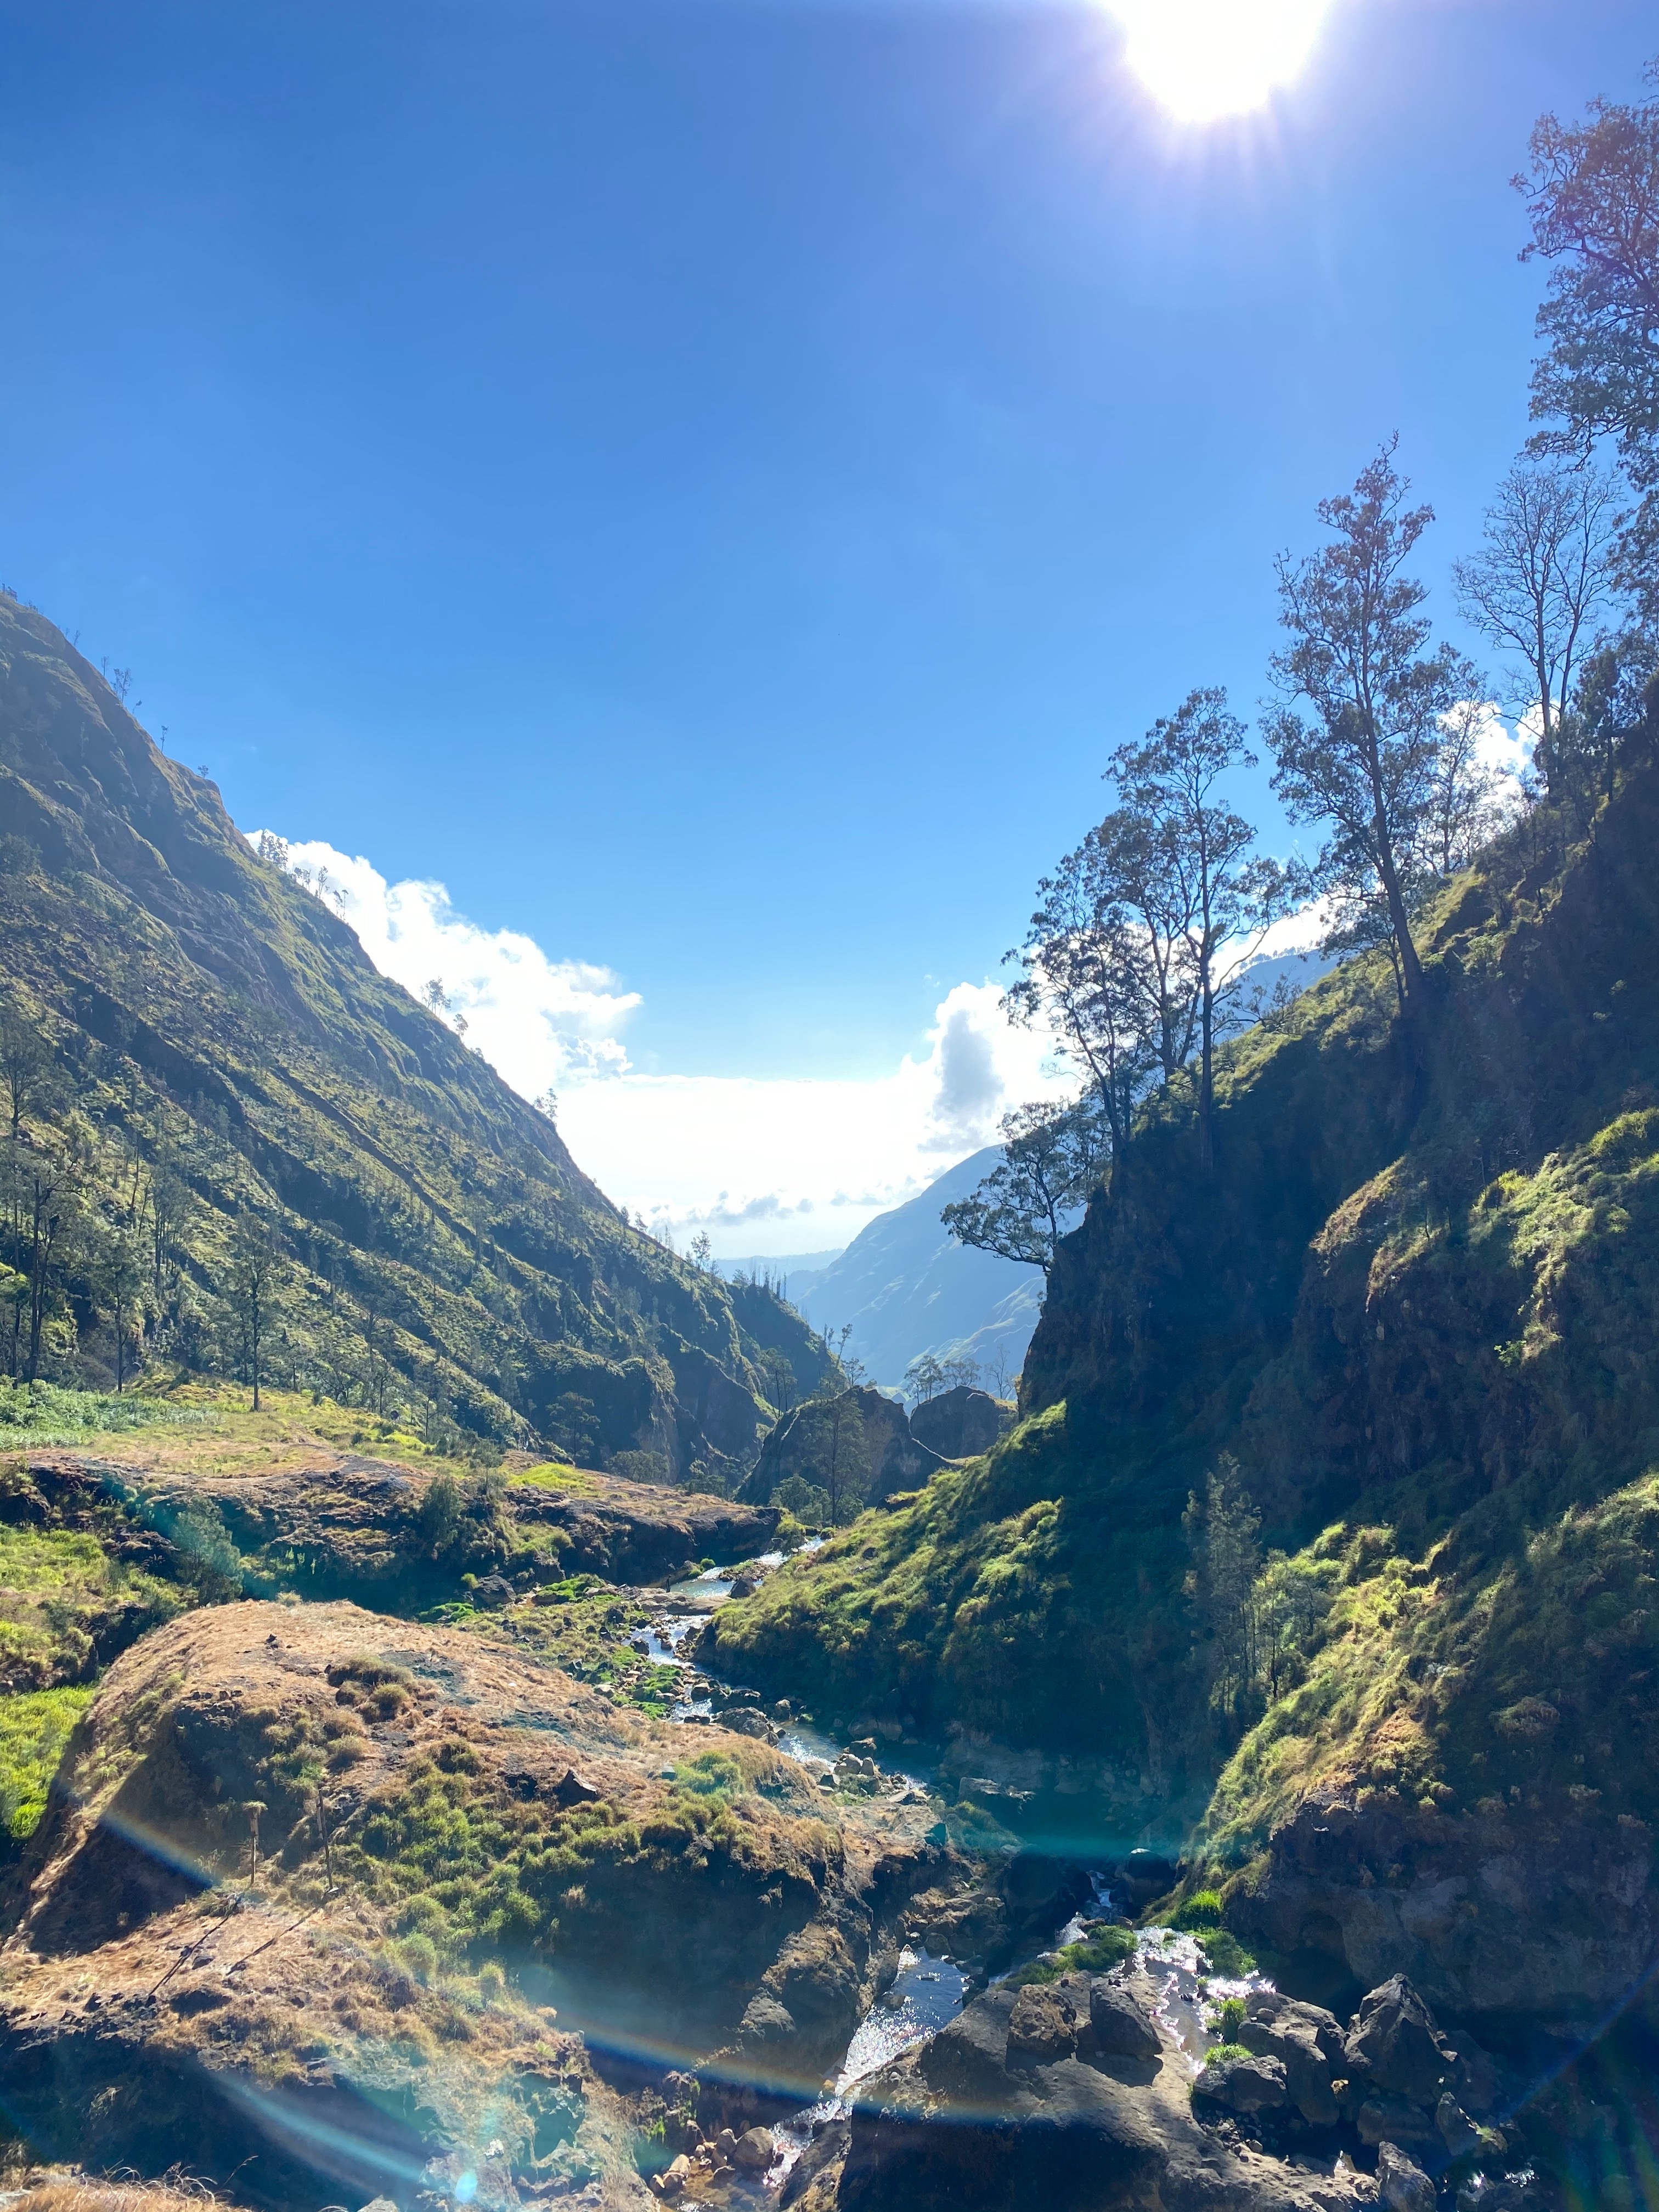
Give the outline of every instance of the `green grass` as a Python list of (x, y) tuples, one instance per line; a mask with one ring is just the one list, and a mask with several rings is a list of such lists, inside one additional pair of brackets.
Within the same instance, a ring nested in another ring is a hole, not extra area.
[(106, 1394), (58, 1387), (47, 1382), (18, 1383), (0, 1376), (0, 1451), (14, 1445), (77, 1442), (91, 1432), (115, 1433), (167, 1425), (187, 1425), (208, 1419), (200, 1410), (179, 1407), (135, 1392)]
[(0, 1830), (17, 1845), (32, 1835), (45, 1810), (50, 1783), (72, 1731), (94, 1693), (91, 1688), (62, 1687), (0, 1698)]
[(1019, 1969), (1010, 1979), (1016, 1986), (1054, 1982), (1073, 1971), (1100, 1974), (1134, 1956), (1137, 1947), (1134, 1931), (1126, 1926), (1109, 1925), (1095, 1930), (1082, 1940)]
[(0, 1686), (31, 1691), (84, 1680), (91, 1669), (148, 1629), (183, 1610), (191, 1599), (170, 1583), (111, 1559), (96, 1536), (83, 1532), (0, 1526)]

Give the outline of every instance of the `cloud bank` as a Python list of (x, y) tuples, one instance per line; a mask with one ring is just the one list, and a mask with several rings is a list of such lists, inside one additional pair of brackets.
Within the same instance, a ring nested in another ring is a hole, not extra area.
[(836, 1079), (646, 1074), (631, 1066), (623, 1032), (641, 1000), (605, 967), (550, 957), (532, 938), (512, 931), (487, 932), (454, 908), (442, 884), (423, 879), (390, 884), (368, 860), (310, 840), (289, 844), (289, 866), (352, 926), (374, 966), (420, 997), (441, 981), (453, 1024), (465, 1019), (466, 1038), (523, 1097), (557, 1092), (556, 1122), (578, 1163), (613, 1200), (682, 1243), (702, 1230), (717, 1254), (818, 1250), (846, 1243), (873, 1216), (915, 1194), (955, 1162), (994, 1139), (1000, 1115), (1025, 1100), (1066, 1095), (1076, 1085), (1053, 1063), (1047, 1039), (1007, 1024), (994, 982), (960, 982), (939, 1000), (922, 1049), (878, 1078)]

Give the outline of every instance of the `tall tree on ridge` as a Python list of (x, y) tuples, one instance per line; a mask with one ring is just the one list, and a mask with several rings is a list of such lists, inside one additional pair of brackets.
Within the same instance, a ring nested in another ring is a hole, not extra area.
[[(1186, 1041), (1178, 1065), (1185, 1066), (1196, 1023), (1200, 1054), (1199, 1113), (1200, 1160), (1206, 1170), (1214, 1164), (1213, 1069), (1215, 1047), (1242, 972), (1267, 928), (1288, 902), (1288, 878), (1274, 862), (1254, 853), (1255, 830), (1218, 796), (1221, 780), (1235, 768), (1255, 766), (1243, 723), (1229, 711), (1225, 690), (1207, 687), (1192, 691), (1174, 715), (1161, 719), (1139, 744), (1118, 747), (1110, 767), (1129, 817), (1141, 823), (1149, 855), (1164, 887), (1161, 902), (1170, 935), (1174, 1000), (1188, 1007)], [(1176, 1071), (1165, 1058), (1166, 1081)]]
[[(1409, 928), (1415, 841), (1432, 788), (1443, 718), (1462, 700), (1482, 695), (1485, 684), (1464, 657), (1444, 647), (1429, 650), (1432, 627), (1421, 612), (1425, 587), (1404, 574), (1405, 564), (1433, 517), (1431, 507), (1406, 508), (1408, 483), (1395, 467), (1392, 438), (1359, 475), (1352, 492), (1322, 501), (1317, 512), (1335, 541), (1300, 562), (1281, 555), (1278, 566), (1282, 623), (1291, 641), (1272, 662), (1283, 702), (1267, 727), (1278, 769), (1273, 783), (1291, 821), (1330, 824), (1326, 842), (1310, 874), (1314, 888), (1334, 890), (1352, 908), (1380, 897), (1402, 1012), (1416, 1000), (1423, 970)], [(1311, 723), (1296, 711), (1298, 700), (1313, 708)]]
[[(1644, 620), (1659, 623), (1659, 97), (1632, 105), (1592, 101), (1584, 122), (1565, 125), (1553, 112), (1539, 119), (1530, 140), (1530, 173), (1513, 179), (1528, 201), (1533, 236), (1522, 256), (1555, 263), (1535, 326), (1547, 348), (1534, 367), (1531, 407), (1534, 419), (1560, 424), (1534, 441), (1542, 447), (1584, 453), (1601, 438), (1611, 437), (1641, 501), (1625, 526), (1619, 550), (1619, 582), (1637, 595)], [(1659, 88), (1659, 61), (1647, 70), (1648, 84)]]
[(1557, 728), (1571, 699), (1579, 659), (1609, 592), (1609, 557), (1616, 531), (1616, 482), (1607, 472), (1584, 463), (1572, 465), (1558, 458), (1528, 456), (1510, 468), (1486, 515), (1481, 552), (1454, 564), (1453, 573), (1463, 614), (1493, 645), (1517, 658), (1527, 672), (1523, 693), (1510, 702), (1523, 713), (1535, 707), (1540, 719), (1535, 759), (1547, 785), (1556, 779)]

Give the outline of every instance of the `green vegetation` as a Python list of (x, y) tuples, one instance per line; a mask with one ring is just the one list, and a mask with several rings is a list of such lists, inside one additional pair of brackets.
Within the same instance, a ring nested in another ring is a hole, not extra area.
[[(434, 1966), (486, 1950), (499, 1958), (550, 1958), (573, 1947), (586, 1952), (624, 1922), (649, 1921), (653, 1893), (685, 1893), (695, 1877), (711, 1875), (710, 1890), (755, 1894), (774, 1883), (805, 1891), (822, 1880), (836, 1841), (821, 1822), (757, 1819), (757, 1791), (787, 1791), (778, 1759), (763, 1747), (744, 1747), (742, 1754), (708, 1752), (680, 1761), (661, 1800), (635, 1812), (604, 1798), (564, 1808), (540, 1799), (520, 1802), (485, 1777), (466, 1738), (456, 1735), (411, 1765), (395, 1789), (376, 1795), (357, 1828), (333, 1846), (334, 1872), (386, 1912), (409, 1960), (410, 1942), (421, 1948), (422, 1980)], [(398, 1685), (374, 1685), (377, 1695)]]
[(1024, 1966), (1008, 1978), (1014, 1986), (1051, 1983), (1073, 1972), (1103, 1973), (1133, 1956), (1138, 1947), (1134, 1931), (1125, 1926), (1106, 1925), (1091, 1931), (1085, 1938)]
[[(165, 1363), (264, 1389), (312, 1390), (453, 1455), (491, 1455), (537, 1437), (579, 1458), (674, 1445), (665, 1474), (742, 1474), (778, 1393), (820, 1388), (835, 1364), (798, 1315), (762, 1286), (746, 1285), (738, 1307), (719, 1277), (678, 1258), (627, 1221), (575, 1168), (548, 1115), (519, 1100), (436, 1012), (376, 973), (317, 884), (295, 880), (276, 840), (256, 854), (235, 832), (210, 785), (160, 754), (102, 680), (41, 617), (0, 592), (0, 643), (12, 674), (0, 758), (0, 1365), (13, 1376), (110, 1394)], [(719, 1403), (707, 1432), (692, 1408)]]
[(14, 1847), (31, 1836), (45, 1810), (49, 1786), (67, 1742), (94, 1692), (88, 1688), (62, 1687), (0, 1697), (0, 1832)]
[[(1221, 1784), (1208, 1829), (1220, 1863), (1238, 1865), (1314, 1783), (1359, 1782), (1459, 1805), (1544, 1782), (1576, 1806), (1656, 1812), (1644, 1577), (1654, 1572), (1646, 1470), (1659, 1463), (1659, 1381), (1648, 1351), (1659, 1328), (1659, 965), (1650, 855), (1659, 840), (1659, 779), (1638, 732), (1586, 840), (1570, 805), (1542, 805), (1438, 896), (1419, 925), (1422, 1000), (1405, 1024), (1386, 952), (1355, 960), (1217, 1055), (1217, 1177), (1194, 1174), (1195, 1100), (1177, 1088), (1147, 1107), (1130, 1178), (1062, 1248), (1024, 1386), (1026, 1419), (988, 1455), (790, 1563), (715, 1626), (722, 1665), (843, 1714), (890, 1716), (921, 1735), (960, 1725), (1104, 1761), (1104, 1781), (1154, 1771), (1165, 1802)], [(1539, 1705), (1586, 1716), (1554, 1735)]]
[(64, 1684), (87, 1682), (100, 1665), (149, 1627), (173, 1617), (191, 1601), (185, 1592), (149, 1573), (133, 1570), (110, 1557), (95, 1535), (58, 1529), (18, 1528), (0, 1524), (0, 1692), (43, 1692)]
[(0, 1451), (19, 1446), (82, 1442), (91, 1433), (113, 1434), (163, 1425), (190, 1425), (204, 1418), (198, 1411), (153, 1397), (128, 1393), (118, 1395), (59, 1388), (45, 1382), (21, 1385), (0, 1375)]

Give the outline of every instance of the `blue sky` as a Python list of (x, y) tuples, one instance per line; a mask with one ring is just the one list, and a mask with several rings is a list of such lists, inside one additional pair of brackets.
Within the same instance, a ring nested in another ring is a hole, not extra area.
[[(0, 483), (0, 574), (133, 677), (143, 721), (218, 780), (236, 819), (366, 858), (385, 880), (441, 879), (458, 915), (607, 973), (633, 1068), (665, 1082), (890, 1083), (907, 1056), (943, 1086), (941, 1000), (995, 974), (1040, 873), (1098, 811), (1103, 754), (1200, 683), (1223, 681), (1251, 708), (1273, 642), (1273, 553), (1311, 544), (1314, 500), (1345, 484), (1387, 431), (1441, 518), (1425, 567), (1438, 580), (1521, 437), (1538, 272), (1517, 264), (1523, 210), (1508, 185), (1538, 110), (1635, 91), (1654, 17), (1632, 0), (1335, 0), (1310, 68), (1267, 112), (1207, 129), (1176, 128), (1128, 75), (1105, 9), (909, 0), (494, 0), (109, 5), (8, 7), (0, 107), (0, 381), (9, 435)], [(627, 1194), (656, 1203), (648, 1158)], [(824, 1246), (822, 1209), (794, 1241)]]

